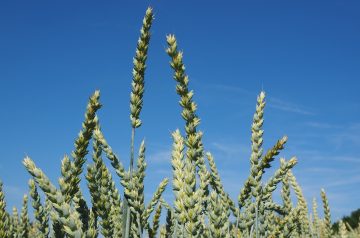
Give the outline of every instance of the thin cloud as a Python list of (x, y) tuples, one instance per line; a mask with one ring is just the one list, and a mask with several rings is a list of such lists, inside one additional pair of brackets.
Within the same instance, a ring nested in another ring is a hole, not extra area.
[[(297, 176), (298, 179), (301, 180), (300, 185), (302, 186), (303, 190), (306, 190), (305, 194), (310, 195), (315, 193), (313, 192), (318, 192), (321, 188), (325, 188), (325, 190), (329, 189), (333, 190), (338, 188), (342, 189), (343, 187), (355, 184), (360, 184), (360, 175), (357, 173), (352, 173), (354, 174), (349, 173), (345, 175), (343, 174), (337, 174), (333, 175), (328, 173), (322, 172), (324, 173), (320, 173), (316, 176), (323, 179), (319, 179), (315, 180), (310, 178), (309, 179), (305, 179), (300, 176)], [(296, 175), (301, 173), (297, 173), (296, 172), (295, 177)], [(300, 174), (304, 174), (306, 173), (302, 173)]]
[(148, 161), (152, 163), (165, 163), (165, 162), (170, 164), (171, 162), (171, 151), (167, 150), (163, 150), (156, 152), (148, 156), (147, 162)]
[(342, 146), (349, 145), (356, 147), (360, 146), (360, 128), (359, 124), (355, 124), (351, 125), (345, 129), (344, 129), (338, 133), (335, 134), (330, 137), (331, 141), (331, 142), (335, 144), (336, 148), (341, 148)]
[[(360, 146), (360, 123), (353, 123), (333, 124), (318, 122), (307, 122), (302, 125), (305, 127), (312, 127), (307, 130), (303, 130), (307, 133), (303, 134), (301, 132), (296, 135), (298, 139), (297, 140), (298, 145), (303, 144), (304, 145), (298, 148), (292, 144), (292, 148), (295, 149), (296, 147), (297, 154), (301, 153), (303, 154), (317, 157), (318, 156), (324, 155), (324, 152), (303, 150), (303, 146), (305, 145), (308, 147), (311, 146), (314, 141), (321, 141), (320, 145), (324, 146), (325, 145), (329, 147), (329, 151), (335, 151), (337, 155), (341, 155), (341, 158), (337, 158), (331, 154), (330, 156), (337, 160), (343, 160), (351, 162), (355, 162), (359, 161), (360, 157), (353, 152), (353, 148), (356, 148)], [(354, 158), (349, 158), (349, 153), (344, 152), (350, 152)]]
[(347, 185), (358, 184), (356, 185), (360, 184), (360, 175), (356, 175), (354, 176), (349, 176), (340, 180), (338, 179), (335, 181), (329, 182), (331, 183), (326, 184), (326, 187), (330, 188), (331, 187), (338, 187)]
[(316, 167), (310, 167), (312, 168), (308, 168), (304, 169), (304, 172), (308, 172), (317, 174), (320, 173), (331, 173), (338, 172), (338, 169), (332, 168)]
[(297, 156), (301, 159), (302, 158), (311, 161), (317, 161), (321, 162), (322, 161), (327, 162), (331, 161), (353, 163), (358, 164), (356, 163), (360, 163), (360, 156), (352, 155), (330, 155), (322, 153), (318, 151), (312, 150), (297, 150), (300, 152), (296, 153), (300, 156)]
[(15, 186), (8, 185), (4, 185), (4, 189), (7, 195), (10, 195), (14, 197), (22, 197), (26, 192), (25, 190), (19, 187)]
[(220, 152), (228, 157), (237, 157), (247, 155), (251, 154), (250, 153), (249, 146), (234, 144), (223, 143), (217, 142), (212, 142), (211, 144), (211, 148), (216, 151)]
[(348, 166), (344, 167), (345, 168), (331, 167), (326, 167), (322, 166), (316, 167), (309, 167), (298, 170), (298, 173), (300, 170), (302, 175), (304, 173), (311, 174), (311, 176), (317, 176), (321, 175), (322, 178), (326, 177), (326, 178), (334, 176), (335, 174), (343, 176), (347, 176), (351, 174), (357, 174), (359, 173), (359, 169), (353, 168), (354, 169), (350, 168), (349, 170)]
[(234, 92), (243, 94), (251, 96), (255, 95), (254, 94), (254, 93), (246, 89), (235, 86), (220, 84), (212, 84), (208, 85), (209, 88), (221, 91), (230, 92)]
[[(302, 106), (276, 98), (272, 97), (268, 97), (269, 103), (267, 104), (269, 107), (284, 111), (289, 112), (306, 115), (312, 115), (316, 114)], [(252, 96), (257, 95), (259, 92), (256, 93), (246, 89), (239, 87), (221, 84), (212, 84), (207, 87), (217, 90), (228, 92), (234, 92), (239, 93), (243, 95)]]
[(284, 111), (289, 112), (305, 115), (314, 115), (316, 114), (307, 109), (299, 105), (289, 102), (283, 101), (283, 100), (271, 97), (269, 97), (269, 103), (267, 104), (269, 107)]
[(167, 168), (158, 168), (160, 169), (156, 169), (156, 174), (168, 176), (172, 174), (172, 170), (171, 170)]
[(326, 123), (320, 122), (308, 122), (304, 124), (306, 124), (306, 125), (314, 128), (323, 129), (338, 129), (343, 128), (343, 126)]

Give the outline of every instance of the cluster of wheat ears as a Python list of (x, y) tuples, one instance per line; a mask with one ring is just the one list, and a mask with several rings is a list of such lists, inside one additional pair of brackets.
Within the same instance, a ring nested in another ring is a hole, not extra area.
[[(177, 83), (176, 92), (180, 97), (181, 115), (185, 122), (185, 129), (183, 135), (178, 129), (172, 133), (173, 145), (171, 160), (173, 172), (172, 185), (175, 199), (170, 203), (164, 200), (162, 195), (169, 181), (167, 178), (161, 181), (147, 205), (144, 201), (145, 157), (145, 142), (140, 143), (138, 155), (134, 151), (135, 131), (141, 126), (140, 113), (143, 105), (144, 83), (144, 76), (153, 15), (152, 8), (147, 8), (135, 54), (131, 95), (130, 99), (131, 141), (129, 169), (125, 169), (122, 163), (105, 139), (96, 113), (101, 107), (98, 90), (90, 97), (81, 131), (75, 141), (75, 148), (70, 157), (65, 156), (61, 163), (61, 175), (56, 186), (51, 182), (42, 170), (37, 167), (32, 159), (26, 157), (22, 162), (32, 177), (29, 181), (29, 194), (32, 201), (34, 220), (30, 221), (28, 213), (28, 195), (24, 197), (20, 216), (15, 206), (11, 214), (7, 212), (3, 189), (0, 181), (0, 237), (71, 237), (75, 238), (86, 237), (171, 237), (290, 237), (359, 237), (359, 230), (348, 230), (345, 223), (340, 224), (340, 234), (332, 234), (329, 205), (324, 190), (321, 194), (324, 210), (324, 219), (319, 218), (315, 199), (313, 205), (313, 213), (309, 214), (306, 200), (291, 170), (297, 162), (296, 157), (289, 160), (280, 159), (280, 166), (267, 182), (262, 180), (263, 174), (286, 144), (287, 136), (278, 140), (273, 147), (264, 153), (263, 148), (263, 116), (265, 104), (265, 93), (261, 92), (257, 98), (256, 109), (251, 127), (252, 150), (250, 160), (250, 173), (239, 193), (237, 202), (233, 201), (225, 190), (212, 155), (203, 151), (202, 134), (198, 129), (200, 120), (196, 113), (197, 106), (193, 100), (193, 92), (188, 87), (189, 80), (185, 72), (182, 52), (178, 51), (175, 35), (167, 35), (167, 53), (171, 59), (170, 64), (174, 71), (174, 78)], [(92, 203), (85, 200), (79, 186), (90, 141), (93, 145), (92, 156), (92, 163), (88, 164), (85, 175)], [(119, 179), (123, 189), (119, 191), (109, 169), (103, 161), (103, 157), (108, 158)], [(272, 193), (281, 185), (282, 204), (278, 204), (272, 200)], [(291, 200), (291, 189), (297, 197), (295, 206)], [(45, 195), (46, 200), (42, 202), (38, 187)], [(161, 219), (161, 212), (166, 212), (166, 219)], [(133, 167), (136, 156), (136, 168)]]

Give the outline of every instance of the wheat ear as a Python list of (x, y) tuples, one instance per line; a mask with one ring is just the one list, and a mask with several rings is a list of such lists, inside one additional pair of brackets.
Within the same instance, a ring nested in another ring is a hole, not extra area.
[(100, 91), (95, 91), (93, 95), (90, 97), (85, 115), (85, 119), (82, 125), (82, 129), (79, 133), (78, 137), (75, 141), (75, 149), (71, 154), (73, 158), (70, 175), (71, 178), (70, 185), (64, 195), (65, 197), (65, 201), (69, 202), (70, 200), (79, 190), (80, 175), (82, 172), (82, 168), (85, 161), (85, 157), (88, 152), (87, 148), (97, 122), (96, 121), (96, 110), (100, 109), (101, 105), (99, 101), (100, 95)]
[(259, 193), (259, 188), (260, 190), (259, 184), (262, 176), (258, 176), (259, 172), (259, 168), (258, 164), (263, 152), (262, 146), (263, 140), (262, 135), (263, 137), (263, 133), (262, 126), (264, 121), (263, 117), (264, 113), (265, 101), (265, 92), (261, 92), (257, 98), (257, 103), (255, 112), (253, 118), (253, 122), (251, 128), (252, 133), (251, 136), (252, 150), (250, 160), (250, 174), (245, 183), (239, 194), (238, 199), (239, 210), (245, 205), (245, 201), (252, 195), (255, 197), (257, 197)]
[(153, 219), (153, 224), (151, 228), (149, 224), (149, 222), (147, 226), (149, 237), (150, 238), (155, 238), (157, 233), (158, 233), (159, 227), (160, 218), (161, 214), (162, 208), (161, 204), (159, 204), (156, 209), (155, 212)]
[(91, 212), (90, 210), (89, 219), (90, 217), (89, 222), (89, 228), (86, 232), (85, 238), (94, 238), (98, 237), (98, 232), (96, 222), (96, 218), (92, 210)]
[(110, 160), (111, 164), (115, 170), (117, 175), (122, 179), (124, 179), (125, 174), (125, 170), (123, 165), (117, 156), (107, 142), (102, 132), (99, 128), (96, 128), (94, 132), (94, 139), (97, 140), (100, 145), (101, 145), (102, 149), (105, 153), (107, 158)]
[[(186, 183), (192, 185), (191, 189), (187, 192), (187, 196), (192, 198), (185, 203), (187, 220), (188, 219), (184, 227), (189, 234), (197, 236), (201, 234), (203, 230), (203, 227), (201, 221), (207, 205), (208, 187), (210, 180), (210, 174), (207, 170), (203, 156), (202, 132), (196, 130), (200, 120), (196, 114), (197, 105), (193, 100), (193, 91), (189, 90), (188, 85), (189, 81), (188, 77), (185, 73), (185, 67), (183, 61), (183, 54), (177, 48), (177, 42), (174, 35), (168, 35), (167, 38), (168, 47), (166, 51), (171, 59), (170, 64), (174, 71), (174, 78), (177, 83), (176, 87), (176, 91), (180, 98), (180, 105), (182, 108), (182, 116), (185, 121), (185, 126), (186, 138), (185, 143), (187, 147), (186, 156), (186, 160), (184, 161), (185, 177)], [(196, 189), (196, 170), (195, 166), (199, 167), (198, 174), (200, 178), (199, 189)]]
[(207, 158), (209, 163), (211, 174), (211, 179), (210, 183), (219, 196), (221, 197), (223, 205), (229, 207), (233, 213), (235, 217), (237, 217), (240, 211), (239, 210), (235, 205), (228, 193), (226, 193), (222, 184), (221, 181), (220, 175), (218, 171), (216, 166), (215, 161), (211, 153), (207, 152), (206, 155)]
[(292, 168), (296, 165), (297, 161), (298, 160), (294, 157), (289, 160), (290, 161), (283, 162), (278, 170), (276, 170), (275, 174), (271, 177), (264, 187), (263, 192), (263, 196), (262, 198), (264, 201), (271, 197), (272, 192), (276, 189), (277, 184), (280, 183), (283, 178), (290, 170)]
[(331, 237), (331, 216), (329, 204), (324, 188), (323, 190), (322, 188), (321, 192), (321, 196), (323, 204), (324, 212), (324, 219), (325, 237)]
[(209, 213), (208, 211), (209, 217), (209, 233), (210, 231), (212, 237), (225, 238), (230, 238), (230, 235), (228, 231), (229, 227), (229, 210), (227, 206), (222, 206), (221, 203), (221, 199), (215, 191), (210, 192), (210, 198)]
[(313, 198), (312, 202), (313, 218), (313, 226), (315, 235), (318, 236), (320, 235), (320, 220), (317, 209), (318, 209), (318, 206), (315, 198)]
[(48, 223), (49, 225), (49, 219), (47, 215), (46, 211), (44, 207), (41, 203), (39, 194), (38, 193), (36, 185), (33, 179), (30, 179), (28, 183), (29, 185), (30, 195), (32, 199), (32, 206), (34, 209), (34, 216), (36, 220), (35, 224), (38, 231), (39, 236), (44, 238), (48, 236), (49, 232)]
[[(142, 123), (139, 117), (143, 105), (144, 81), (144, 77), (146, 66), (147, 53), (150, 39), (150, 30), (154, 17), (152, 8), (149, 7), (146, 11), (143, 21), (142, 27), (140, 31), (140, 37), (137, 44), (136, 53), (133, 61), (134, 65), (133, 71), (132, 90), (130, 97), (130, 117), (132, 129), (131, 137), (130, 160), (130, 180), (132, 180), (133, 171), (134, 151), (134, 147), (135, 129), (141, 126)], [(131, 219), (130, 208), (126, 197), (125, 196), (124, 211), (126, 214), (126, 223), (123, 235), (126, 238), (130, 235), (130, 225)]]
[(290, 195), (290, 190), (289, 177), (287, 173), (282, 180), (282, 184), (281, 195), (283, 203), (283, 207), (285, 214), (291, 213), (290, 212), (292, 208), (292, 204)]
[(68, 235), (69, 237), (74, 238), (83, 235), (82, 226), (78, 213), (75, 211), (71, 211), (70, 205), (65, 202), (65, 198), (60, 191), (56, 189), (54, 185), (52, 184), (48, 178), (40, 169), (36, 167), (35, 163), (28, 157), (27, 157), (22, 161), (27, 170), (33, 177), (36, 182), (46, 195), (51, 202), (53, 207), (57, 213), (57, 217), (58, 215), (60, 219), (56, 219), (62, 224), (64, 230)]
[(0, 237), (7, 237), (9, 228), (9, 221), (6, 210), (6, 204), (5, 197), (3, 189), (3, 184), (1, 180), (0, 183)]
[(301, 219), (300, 219), (302, 227), (302, 233), (308, 235), (310, 231), (310, 222), (307, 215), (308, 213), (308, 208), (306, 200), (304, 196), (301, 188), (299, 184), (297, 183), (296, 178), (293, 174), (292, 171), (289, 171), (288, 174), (289, 179), (292, 186), (295, 192), (296, 196), (298, 200), (298, 206), (300, 207), (300, 211)]
[(140, 37), (137, 44), (136, 53), (133, 62), (134, 65), (133, 72), (132, 89), (130, 97), (130, 109), (131, 113), (130, 114), (131, 124), (133, 128), (140, 127), (142, 123), (139, 117), (142, 107), (143, 103), (144, 83), (144, 77), (146, 66), (147, 54), (149, 45), (150, 37), (150, 30), (154, 17), (152, 8), (149, 7), (146, 11), (141, 30), (140, 31)]
[(28, 197), (29, 196), (25, 195), (23, 197), (23, 203), (21, 211), (20, 218), (19, 234), (21, 237), (28, 238), (29, 236), (30, 224), (28, 214)]
[(15, 235), (15, 237), (20, 236), (19, 229), (20, 231), (20, 225), (19, 214), (17, 208), (14, 206), (12, 209), (12, 224), (13, 228), (12, 228)]

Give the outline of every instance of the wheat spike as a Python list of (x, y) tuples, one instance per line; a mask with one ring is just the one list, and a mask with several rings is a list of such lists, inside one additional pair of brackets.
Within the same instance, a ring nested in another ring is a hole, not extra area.
[(6, 208), (6, 204), (5, 197), (3, 189), (3, 184), (1, 180), (0, 181), (0, 237), (5, 237), (8, 235), (9, 225), (9, 219), (7, 215)]
[(32, 206), (34, 209), (34, 216), (36, 220), (35, 225), (36, 223), (37, 233), (39, 237), (47, 237), (49, 233), (48, 225), (49, 221), (49, 218), (46, 211), (44, 206), (41, 204), (40, 197), (38, 193), (36, 185), (33, 179), (30, 179), (28, 183), (29, 185), (30, 195), (32, 199)]
[(46, 195), (51, 202), (54, 209), (59, 217), (59, 219), (57, 219), (63, 227), (64, 231), (72, 238), (78, 237), (78, 236), (83, 234), (81, 221), (77, 212), (70, 210), (70, 205), (65, 202), (65, 198), (58, 189), (57, 190), (47, 177), (41, 170), (37, 168), (35, 164), (29, 157), (25, 157), (23, 161), (24, 165), (28, 171), (33, 177), (36, 182)]
[(130, 109), (131, 113), (130, 114), (131, 124), (133, 128), (140, 127), (142, 123), (139, 117), (142, 107), (143, 103), (144, 83), (144, 77), (146, 66), (146, 61), (150, 38), (150, 30), (154, 17), (152, 8), (149, 7), (146, 11), (141, 30), (140, 31), (140, 37), (137, 44), (136, 53), (133, 62), (134, 65), (133, 72), (132, 91), (130, 97)]
[(331, 237), (331, 217), (329, 203), (324, 189), (322, 189), (321, 192), (321, 196), (323, 204), (324, 212), (325, 217), (324, 218), (325, 237)]
[(94, 130), (97, 123), (96, 114), (96, 110), (100, 109), (101, 105), (99, 101), (100, 95), (100, 91), (95, 91), (93, 95), (90, 97), (85, 115), (85, 119), (82, 125), (82, 130), (79, 132), (78, 137), (75, 141), (75, 149), (72, 153), (73, 160), (71, 164), (71, 173), (70, 177), (71, 177), (70, 185), (63, 195), (65, 196), (65, 201), (69, 202), (72, 197), (79, 191), (80, 174), (82, 173), (82, 168), (85, 161), (85, 157), (88, 152), (87, 148), (90, 140), (92, 136)]

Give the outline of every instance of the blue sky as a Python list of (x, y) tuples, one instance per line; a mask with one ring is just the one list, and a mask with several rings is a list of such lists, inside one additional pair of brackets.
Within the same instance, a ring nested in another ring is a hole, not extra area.
[[(20, 205), (22, 196), (27, 190), (28, 175), (21, 163), (25, 155), (29, 155), (49, 176), (55, 183), (59, 175), (61, 158), (73, 150), (73, 142), (80, 128), (88, 97), (97, 89), (101, 89), (101, 101), (104, 106), (99, 113), (103, 131), (108, 141), (124, 162), (128, 164), (130, 137), (129, 102), (132, 62), (143, 15), (148, 5), (154, 6), (155, 16), (149, 53), (144, 107), (141, 115), (143, 125), (137, 134), (137, 146), (142, 138), (146, 138), (148, 166), (145, 191), (148, 198), (163, 177), (171, 177), (170, 151), (171, 147), (171, 132), (183, 126), (168, 57), (165, 52), (166, 44), (165, 34), (176, 33), (180, 49), (184, 49), (184, 59), (190, 79), (190, 87), (194, 90), (204, 138), (205, 149), (213, 153), (228, 192), (236, 199), (241, 185), (249, 173), (250, 139), (250, 128), (257, 95), (263, 88), (267, 94), (267, 106), (265, 110), (265, 148), (270, 148), (282, 135), (289, 135), (288, 145), (281, 155), (287, 158), (297, 156), (299, 162), (294, 171), (309, 202), (315, 197), (320, 201), (320, 189), (325, 188), (328, 193), (334, 220), (360, 207), (360, 159), (358, 151), (360, 147), (360, 16), (359, 1), (180, 1), (102, 1), (0, 1), (0, 8), (0, 99), (2, 103), (0, 177), (4, 184), (9, 208)], [(168, 186), (166, 199), (172, 199), (171, 190)]]

